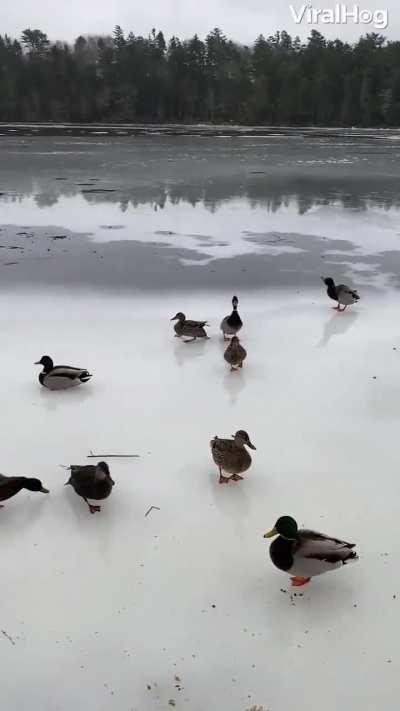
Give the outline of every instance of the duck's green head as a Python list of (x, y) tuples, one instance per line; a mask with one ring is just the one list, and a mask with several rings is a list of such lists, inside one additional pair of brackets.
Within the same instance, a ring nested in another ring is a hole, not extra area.
[(290, 540), (294, 540), (297, 538), (298, 530), (298, 526), (296, 520), (289, 516), (281, 516), (277, 521), (273, 529), (265, 534), (263, 538), (271, 538), (277, 535), (279, 535), (286, 539)]

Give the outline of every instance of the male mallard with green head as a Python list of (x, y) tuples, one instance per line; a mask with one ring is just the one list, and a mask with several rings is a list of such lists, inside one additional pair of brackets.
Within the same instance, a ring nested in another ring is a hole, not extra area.
[(186, 319), (185, 313), (179, 312), (170, 320), (178, 322), (174, 325), (175, 335), (177, 337), (185, 336), (190, 338), (183, 342), (188, 343), (195, 341), (198, 338), (209, 338), (204, 328), (207, 324), (207, 321), (195, 321)]
[(299, 529), (296, 521), (291, 516), (282, 516), (277, 521), (273, 529), (264, 535), (264, 539), (279, 536), (270, 544), (270, 557), (275, 566), (280, 570), (290, 573), (293, 586), (301, 586), (306, 584), (315, 576), (340, 568), (348, 563), (358, 559), (357, 553), (353, 550), (356, 544), (349, 543), (311, 530)]
[(101, 507), (89, 503), (88, 499), (95, 500), (104, 500), (110, 495), (115, 482), (111, 477), (107, 462), (100, 462), (96, 465), (85, 465), (87, 466), (73, 465), (70, 466), (71, 474), (70, 478), (65, 485), (71, 485), (77, 494), (82, 497), (87, 504), (91, 513), (101, 512)]
[[(251, 442), (248, 433), (243, 430), (238, 430), (232, 439), (221, 439), (216, 436), (210, 443), (213, 460), (218, 467), (220, 475), (219, 484), (227, 483), (231, 480), (235, 481), (239, 481), (244, 478), (240, 475), (249, 469), (253, 459), (245, 448), (246, 446), (253, 450), (257, 449)], [(224, 477), (223, 472), (230, 475)]]
[(229, 336), (235, 336), (239, 332), (243, 325), (243, 324), (238, 312), (238, 307), (239, 301), (237, 296), (233, 296), (232, 301), (232, 305), (233, 309), (231, 314), (226, 316), (222, 321), (220, 327), (223, 333), (224, 340), (229, 340)]
[[(330, 298), (338, 303), (337, 307), (332, 307), (341, 312), (346, 310), (347, 306), (355, 304), (359, 301), (360, 297), (356, 289), (352, 289), (344, 284), (336, 285), (334, 281), (331, 277), (326, 278), (322, 277), (320, 278), (327, 287), (327, 293)], [(343, 305), (343, 310), (340, 306)]]
[(39, 375), (39, 381), (41, 385), (51, 390), (61, 390), (68, 389), (89, 381), (92, 376), (86, 369), (78, 368), (70, 366), (60, 365), (54, 366), (53, 360), (47, 354), (34, 364), (43, 366), (43, 370)]

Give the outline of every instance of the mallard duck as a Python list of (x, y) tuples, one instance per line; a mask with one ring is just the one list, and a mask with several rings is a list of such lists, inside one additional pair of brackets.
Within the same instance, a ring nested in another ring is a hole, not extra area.
[(337, 569), (350, 562), (358, 559), (357, 553), (353, 550), (356, 544), (349, 543), (311, 530), (299, 529), (296, 521), (291, 516), (282, 516), (277, 521), (273, 529), (264, 535), (264, 539), (279, 536), (270, 544), (270, 557), (276, 568), (292, 574), (292, 586), (301, 586), (306, 584), (315, 576)]
[(247, 352), (241, 345), (238, 336), (233, 336), (224, 354), (225, 361), (231, 365), (231, 371), (233, 371), (243, 367), (243, 362), (247, 356)]
[[(213, 460), (219, 468), (220, 477), (219, 482), (221, 484), (229, 482), (229, 480), (238, 481), (244, 479), (240, 475), (250, 468), (252, 459), (245, 447), (246, 445), (253, 450), (257, 449), (251, 442), (248, 433), (243, 430), (238, 430), (232, 439), (221, 439), (216, 436), (210, 443)], [(223, 471), (229, 474), (228, 478), (222, 474)]]
[[(340, 312), (345, 311), (347, 307), (359, 301), (360, 297), (357, 291), (343, 284), (335, 285), (334, 280), (330, 277), (327, 278), (321, 277), (321, 279), (327, 287), (327, 293), (330, 298), (338, 303), (337, 307), (333, 307)], [(341, 307), (343, 305), (343, 310)]]
[(204, 327), (207, 325), (207, 321), (201, 321), (187, 320), (185, 314), (178, 312), (175, 317), (172, 318), (171, 321), (177, 321), (174, 327), (176, 337), (187, 336), (191, 338), (184, 343), (194, 342), (197, 338), (208, 338), (207, 334)]
[[(0, 501), (8, 500), (24, 489), (34, 492), (49, 493), (49, 490), (43, 487), (42, 483), (39, 479), (20, 476), (6, 476), (0, 473)], [(4, 508), (1, 504), (0, 508)]]
[(232, 313), (224, 318), (221, 323), (220, 327), (223, 333), (224, 340), (229, 340), (228, 336), (234, 336), (239, 332), (243, 325), (242, 321), (237, 310), (239, 301), (237, 296), (233, 296), (232, 300), (232, 304), (233, 308)]
[(43, 370), (39, 375), (39, 382), (45, 387), (51, 390), (61, 390), (70, 388), (88, 382), (92, 376), (89, 372), (85, 369), (62, 365), (54, 366), (53, 361), (47, 354), (34, 364), (43, 366)]
[(110, 474), (109, 468), (106, 462), (100, 462), (96, 465), (85, 465), (87, 466), (73, 465), (70, 466), (71, 474), (70, 478), (65, 485), (71, 485), (77, 494), (83, 498), (87, 504), (91, 514), (101, 511), (101, 507), (89, 503), (87, 499), (98, 500), (102, 500), (107, 498), (111, 493), (114, 482)]

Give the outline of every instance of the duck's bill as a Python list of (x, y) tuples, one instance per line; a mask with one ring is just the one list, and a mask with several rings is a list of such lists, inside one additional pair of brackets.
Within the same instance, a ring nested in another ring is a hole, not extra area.
[(40, 492), (46, 494), (50, 493), (49, 490), (43, 487), (40, 489), (39, 490)]
[(176, 319), (179, 317), (176, 316), (170, 319), (170, 321), (178, 320)]
[(256, 450), (256, 448), (249, 440), (248, 445), (248, 447), (252, 449), (252, 450)]
[(40, 361), (36, 361), (38, 362), (34, 362), (35, 365), (41, 365)]
[(273, 529), (266, 533), (265, 533), (263, 537), (266, 538), (271, 538), (277, 535), (278, 533), (276, 529), (277, 528), (273, 528)]

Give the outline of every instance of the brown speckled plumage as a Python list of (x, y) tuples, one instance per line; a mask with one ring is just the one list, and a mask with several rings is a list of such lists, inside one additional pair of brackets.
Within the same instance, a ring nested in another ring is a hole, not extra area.
[[(216, 436), (210, 443), (212, 456), (214, 461), (218, 467), (220, 472), (220, 483), (224, 483), (231, 478), (238, 480), (242, 478), (240, 475), (249, 469), (252, 459), (245, 446), (256, 449), (251, 442), (247, 432), (240, 430), (235, 434), (233, 439), (221, 439)], [(230, 476), (224, 477), (223, 472)]]
[(233, 336), (224, 354), (224, 358), (227, 363), (231, 365), (231, 370), (242, 368), (243, 362), (247, 356), (247, 352), (240, 343), (238, 336)]

